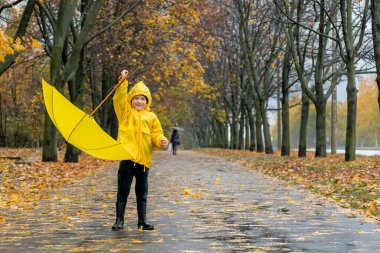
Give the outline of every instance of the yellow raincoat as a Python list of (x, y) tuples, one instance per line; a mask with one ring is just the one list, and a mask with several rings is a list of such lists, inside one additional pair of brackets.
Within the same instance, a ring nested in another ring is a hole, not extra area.
[[(113, 98), (115, 111), (119, 122), (118, 137), (118, 141), (123, 144), (129, 156), (129, 160), (139, 164), (143, 165), (147, 168), (151, 168), (152, 164), (152, 153), (153, 145), (161, 149), (161, 140), (166, 139), (163, 132), (161, 125), (158, 118), (154, 113), (150, 111), (150, 106), (152, 102), (152, 98), (148, 87), (142, 82), (138, 82), (128, 93), (128, 81), (124, 81), (116, 91)], [(132, 98), (138, 95), (144, 95), (148, 100), (145, 109), (139, 111), (134, 109), (131, 105)]]

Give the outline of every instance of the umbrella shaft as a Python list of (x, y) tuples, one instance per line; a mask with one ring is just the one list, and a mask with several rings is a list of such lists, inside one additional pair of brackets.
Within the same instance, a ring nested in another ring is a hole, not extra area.
[(100, 103), (89, 115), (89, 117), (93, 117), (93, 116), (95, 113), (104, 103), (112, 94), (121, 84), (125, 79), (123, 77), (114, 87), (109, 93)]

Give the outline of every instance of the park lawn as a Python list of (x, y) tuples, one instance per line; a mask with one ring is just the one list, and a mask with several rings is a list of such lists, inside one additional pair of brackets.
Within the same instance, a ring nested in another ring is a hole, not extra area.
[(77, 182), (101, 169), (110, 167), (112, 162), (94, 158), (85, 154), (81, 155), (79, 159), (79, 163), (63, 163), (63, 152), (59, 154), (58, 158), (59, 162), (41, 162), (41, 149), (5, 148), (0, 148), (0, 211), (0, 222), (2, 221), (4, 213), (11, 209), (20, 209), (29, 210), (33, 209), (40, 199), (48, 196), (48, 191), (63, 186), (61, 185)]
[(290, 157), (281, 157), (279, 151), (275, 151), (273, 155), (269, 155), (243, 150), (213, 149), (201, 149), (200, 151), (206, 153), (222, 157), (228, 160), (239, 164), (250, 170), (254, 170), (269, 176), (278, 178), (301, 186), (309, 190), (314, 193), (325, 196), (337, 202), (341, 205), (352, 209), (357, 212), (364, 213), (366, 216), (380, 220), (380, 157), (375, 157), (357, 156), (356, 160), (352, 162), (344, 162), (344, 155), (329, 155), (325, 158), (314, 158), (314, 153), (308, 153), (306, 158), (298, 158), (296, 152), (292, 152)]

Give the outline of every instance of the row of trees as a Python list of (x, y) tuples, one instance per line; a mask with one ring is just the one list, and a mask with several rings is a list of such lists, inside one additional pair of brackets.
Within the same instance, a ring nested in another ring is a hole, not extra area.
[[(380, 145), (380, 115), (376, 106), (372, 106), (377, 104), (377, 89), (376, 84), (373, 80), (373, 76), (368, 79), (364, 79), (360, 81), (358, 97), (357, 124), (357, 147), (364, 148), (378, 148)], [(345, 145), (345, 132), (347, 108), (347, 101), (338, 101), (337, 106), (337, 113), (339, 116), (336, 120), (336, 143), (338, 148), (344, 149)], [(289, 114), (290, 140), (291, 148), (294, 149), (298, 148), (300, 130), (301, 108), (300, 106), (290, 107)], [(315, 107), (311, 104), (309, 115), (309, 123), (307, 129), (307, 147), (315, 147), (316, 137), (316, 112)], [(327, 103), (326, 108), (326, 123), (327, 147), (331, 147), (331, 129), (332, 122), (331, 111), (331, 103)], [(273, 141), (275, 145), (278, 143), (278, 136), (281, 138), (278, 134), (278, 124), (277, 122), (272, 125), (271, 132), (273, 137)], [(290, 105), (296, 105), (301, 103), (301, 96), (292, 96), (289, 101)]]
[[(202, 78), (204, 71), (198, 58), (210, 58), (209, 51), (213, 40), (203, 30), (204, 25), (200, 17), (206, 13), (205, 5), (195, 0), (186, 0), (176, 3), (164, 0), (106, 1), (100, 0), (22, 1), (5, 2), (1, 7), (5, 23), (5, 36), (1, 40), (11, 49), (14, 45), (13, 41), (19, 40), (25, 46), (27, 37), (40, 41), (44, 51), (34, 52), (26, 51), (26, 45), (23, 53), (15, 50), (5, 50), (7, 55), (0, 63), (2, 83), (10, 83), (2, 87), (2, 97), (0, 111), (2, 126), (2, 145), (26, 145), (39, 136), (30, 134), (29, 112), (19, 105), (31, 98), (30, 94), (38, 97), (34, 112), (40, 112), (42, 102), (40, 84), (41, 77), (45, 78), (59, 90), (70, 98), (73, 104), (88, 111), (92, 110), (108, 93), (117, 80), (119, 74), (122, 69), (129, 69), (132, 84), (140, 79), (148, 83), (155, 98), (154, 109), (166, 127), (190, 121), (192, 116), (190, 105), (191, 97), (198, 93), (202, 94), (210, 91)], [(56, 130), (46, 113), (43, 120), (39, 119), (39, 131), (43, 121), (43, 161), (56, 161), (58, 143)], [(100, 108), (95, 118), (105, 130), (115, 137), (117, 128), (117, 123), (110, 100)], [(37, 81), (17, 78), (27, 67), (29, 71), (39, 69), (41, 75), (36, 77)], [(78, 160), (78, 150), (68, 144), (64, 160), (74, 162)], [(33, 87), (33, 91), (29, 94), (22, 91), (27, 87)], [(23, 60), (29, 64), (16, 64), (16, 59)], [(12, 98), (12, 90), (17, 90), (19, 96)], [(18, 113), (11, 111), (18, 106), (23, 113)], [(21, 15), (17, 14), (17, 5), (23, 10)], [(23, 125), (15, 131), (16, 121)], [(24, 141), (20, 142), (15, 141), (15, 136)]]
[(307, 129), (310, 103), (314, 105), (316, 114), (315, 127), (315, 156), (326, 156), (326, 114), (327, 102), (332, 99), (332, 149), (336, 151), (336, 128), (337, 108), (335, 88), (338, 82), (346, 82), (347, 98), (347, 106), (345, 130), (345, 160), (350, 161), (355, 159), (357, 111), (357, 95), (356, 74), (373, 72), (378, 55), (373, 53), (379, 47), (379, 5), (373, 1), (348, 1), (306, 0), (296, 1), (274, 0), (272, 5), (265, 1), (234, 0), (228, 1), (219, 0), (221, 14), (219, 24), (213, 35), (219, 38), (218, 43), (216, 60), (208, 63), (207, 80), (217, 88), (220, 94), (216, 101), (206, 102), (202, 106), (212, 107), (215, 112), (222, 110), (228, 115), (224, 122), (216, 114), (209, 122), (198, 121), (198, 139), (202, 140), (201, 145), (213, 145), (241, 149), (245, 147), (260, 152), (272, 153), (272, 140), (267, 113), (271, 99), (276, 96), (280, 97), (281, 123), (281, 155), (290, 155), (290, 145), (289, 100), (290, 94), (298, 94), (301, 98), (300, 105), (299, 141), (298, 146), (299, 156), (305, 156), (307, 145)]
[[(161, 0), (106, 1), (102, 0), (54, 0), (49, 2), (33, 0), (9, 0), (0, 5), (1, 24), (5, 30), (0, 35), (0, 51), (4, 57), (0, 57), (0, 77), (2, 82), (0, 102), (1, 127), (0, 132), (1, 145), (29, 145), (43, 131), (43, 161), (57, 161), (57, 132), (47, 114), (42, 120), (39, 115), (43, 109), (39, 84), (41, 75), (69, 98), (78, 107), (90, 111), (104, 98), (117, 80), (120, 70), (129, 69), (132, 82), (143, 80), (149, 84), (155, 99), (154, 108), (166, 128), (177, 123), (192, 129), (192, 145), (223, 147), (254, 150), (271, 154), (273, 150), (272, 135), (268, 110), (273, 110), (273, 98), (280, 98), (278, 111), (281, 119), (279, 131), (282, 155), (290, 155), (291, 141), (290, 106), (300, 107), (298, 148), (300, 157), (306, 155), (310, 105), (314, 105), (316, 115), (315, 126), (315, 156), (326, 156), (327, 129), (326, 125), (327, 103), (331, 98), (331, 140), (332, 150), (337, 149), (336, 136), (338, 108), (336, 101), (336, 86), (340, 81), (346, 83), (347, 97), (347, 110), (345, 116), (345, 157), (347, 161), (355, 160), (357, 112), (357, 99), (356, 74), (376, 70), (378, 86), (380, 83), (380, 7), (376, 1), (328, 0), (210, 0), (206, 1), (190, 0), (177, 1)], [(116, 135), (117, 124), (112, 108), (112, 101), (107, 101), (94, 117), (104, 129), (112, 135)], [(78, 150), (68, 145), (65, 157), (65, 161), (78, 161)], [(299, 104), (292, 104), (291, 99), (295, 96), (301, 97)], [(31, 51), (27, 49), (40, 47), (44, 50)], [(21, 102), (20, 97), (35, 103)], [(36, 129), (32, 131), (25, 131), (34, 125)], [(40, 126), (43, 121), (44, 126), (42, 131)]]

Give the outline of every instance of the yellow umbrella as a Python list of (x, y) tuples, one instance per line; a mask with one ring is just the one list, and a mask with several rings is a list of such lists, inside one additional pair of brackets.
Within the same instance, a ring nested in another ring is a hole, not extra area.
[(90, 116), (75, 106), (56, 89), (44, 80), (42, 80), (45, 105), (48, 113), (52, 121), (58, 130), (62, 135), (66, 141), (79, 149), (95, 157), (108, 160), (125, 160), (127, 156), (127, 152), (120, 143), (107, 134), (96, 122), (92, 117), (93, 114), (100, 106), (112, 93), (121, 82), (121, 79), (119, 83), (93, 112)]

